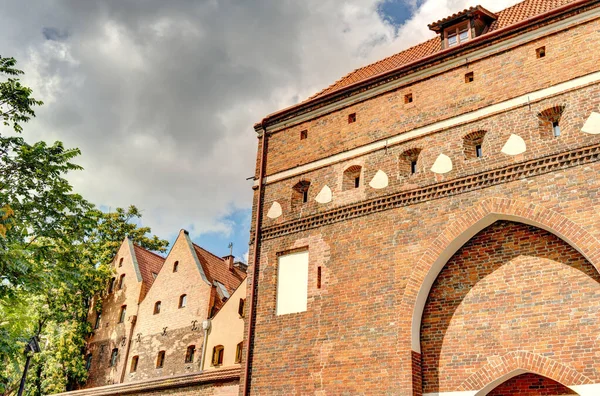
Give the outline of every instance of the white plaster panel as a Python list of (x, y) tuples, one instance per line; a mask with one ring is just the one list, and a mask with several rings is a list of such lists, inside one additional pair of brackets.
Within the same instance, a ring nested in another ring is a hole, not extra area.
[(279, 256), (278, 263), (277, 295), (276, 314), (280, 315), (303, 312), (307, 310), (308, 284), (308, 251)]
[(282, 208), (280, 204), (276, 201), (274, 201), (267, 214), (267, 218), (268, 217), (272, 219), (276, 219), (282, 215)]
[(432, 172), (440, 174), (444, 174), (450, 172), (453, 168), (452, 160), (447, 156), (444, 154), (440, 154), (431, 168)]
[(571, 389), (581, 396), (596, 396), (600, 395), (600, 384), (587, 384), (585, 385), (577, 385), (569, 386), (567, 387)]
[(582, 129), (583, 132), (590, 134), (600, 134), (600, 113), (592, 112), (592, 113), (584, 125)]
[(378, 189), (382, 189), (388, 187), (389, 183), (389, 179), (387, 175), (384, 171), (380, 170), (378, 170), (378, 171), (373, 178), (369, 184), (371, 188)]
[(332, 200), (333, 194), (332, 196), (332, 191), (329, 186), (325, 185), (321, 190), (317, 196), (316, 195), (315, 201), (319, 203), (324, 204), (331, 202)]
[(502, 153), (509, 155), (518, 155), (526, 152), (526, 144), (524, 140), (518, 135), (512, 134), (501, 150)]

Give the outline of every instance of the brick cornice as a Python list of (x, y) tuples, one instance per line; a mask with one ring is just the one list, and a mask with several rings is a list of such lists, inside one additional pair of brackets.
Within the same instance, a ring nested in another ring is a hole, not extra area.
[(291, 221), (278, 225), (265, 227), (262, 231), (262, 240), (268, 240), (367, 215), (401, 207), (407, 206), (460, 194), (518, 180), (525, 177), (532, 177), (580, 165), (591, 163), (600, 160), (600, 145), (597, 144), (507, 166), (407, 191), (400, 192), (336, 208), (326, 212)]
[(234, 368), (218, 370), (201, 373), (186, 374), (133, 382), (113, 385), (62, 393), (57, 395), (72, 396), (97, 396), (120, 395), (169, 389), (195, 386), (213, 383), (220, 383), (240, 380), (241, 368), (236, 367)]

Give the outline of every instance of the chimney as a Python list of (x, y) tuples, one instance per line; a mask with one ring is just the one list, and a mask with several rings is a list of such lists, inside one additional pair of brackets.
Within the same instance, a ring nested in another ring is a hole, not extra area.
[(233, 271), (234, 265), (234, 257), (233, 255), (230, 255), (223, 257), (224, 260), (227, 265), (229, 270), (232, 271)]

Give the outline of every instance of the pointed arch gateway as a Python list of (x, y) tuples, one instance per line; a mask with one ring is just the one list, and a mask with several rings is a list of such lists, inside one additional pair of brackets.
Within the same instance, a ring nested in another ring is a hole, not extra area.
[[(410, 342), (413, 353), (413, 372), (413, 386), (418, 394), (420, 381), (420, 334), (422, 317), (426, 302), (434, 282), (450, 258), (468, 241), (485, 228), (500, 220), (506, 220), (534, 226), (554, 234), (572, 247), (584, 257), (600, 274), (600, 242), (592, 235), (580, 226), (556, 211), (532, 203), (506, 198), (491, 198), (483, 201), (472, 209), (462, 213), (460, 217), (451, 222), (431, 244), (414, 267), (409, 279), (403, 296), (401, 312), (412, 312), (410, 327), (410, 340), (400, 336), (400, 342)], [(590, 382), (579, 382), (582, 385)]]

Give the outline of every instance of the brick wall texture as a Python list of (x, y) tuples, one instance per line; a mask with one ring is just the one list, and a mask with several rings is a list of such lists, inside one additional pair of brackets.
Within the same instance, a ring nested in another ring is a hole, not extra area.
[[(595, 82), (547, 93), (544, 97), (434, 131), (394, 145), (267, 183), (263, 190), (261, 234), (257, 265), (250, 268), (249, 279), (256, 289), (250, 385), (251, 394), (420, 395), (424, 393), (475, 391), (518, 369), (538, 374), (515, 377), (491, 394), (554, 395), (571, 394), (564, 386), (600, 383), (600, 344), (597, 334), (600, 323), (600, 218), (598, 208), (600, 193), (600, 136), (581, 132), (592, 112), (600, 112), (600, 83)], [(543, 37), (506, 48), (480, 60), (429, 76), (371, 98), (268, 134), (266, 168), (269, 176), (423, 126), (497, 104), (512, 98), (599, 72), (600, 52), (591, 49), (600, 39), (600, 19), (596, 16), (574, 24), (568, 23)], [(308, 298), (307, 312), (276, 316), (277, 254), (303, 247), (309, 251)], [(539, 119), (539, 112), (564, 105), (560, 120), (561, 136), (553, 137), (550, 125)], [(481, 130), (483, 158), (465, 155), (465, 136)], [(343, 190), (343, 170), (359, 165), (363, 181), (358, 188)], [(310, 181), (308, 203), (292, 206), (293, 186), (301, 180)], [(513, 133), (525, 140), (526, 152), (512, 156), (500, 152)], [(430, 169), (440, 154), (450, 157), (453, 167), (449, 173), (435, 174)], [(373, 189), (368, 183), (380, 169), (390, 178), (388, 187)], [(318, 203), (314, 199), (324, 186), (330, 187), (334, 196), (330, 203)], [(418, 153), (416, 175), (407, 172), (406, 153)], [(265, 215), (275, 201), (281, 205), (283, 214), (274, 220)], [(425, 304), (420, 328), (413, 334), (413, 313), (418, 320)], [(545, 45), (547, 56), (538, 60), (535, 49)], [(476, 81), (466, 84), (463, 75), (473, 70)], [(317, 288), (317, 268), (322, 267), (322, 288)], [(404, 94), (411, 92), (415, 101), (405, 105)], [(300, 140), (300, 131), (308, 128), (308, 139)], [(356, 113), (356, 122), (347, 124), (349, 113)], [(253, 210), (257, 210), (259, 192), (255, 192)]]
[(511, 379), (496, 388), (487, 395), (492, 396), (553, 396), (576, 395), (577, 393), (557, 382), (541, 376), (533, 374), (522, 374)]

